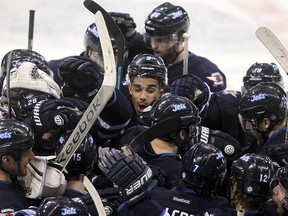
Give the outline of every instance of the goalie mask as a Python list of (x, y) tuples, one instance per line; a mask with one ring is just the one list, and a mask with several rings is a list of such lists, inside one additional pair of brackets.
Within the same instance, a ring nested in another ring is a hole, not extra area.
[(128, 84), (130, 84), (134, 77), (147, 77), (155, 79), (158, 81), (160, 87), (166, 87), (168, 82), (167, 73), (167, 69), (162, 58), (159, 56), (155, 56), (151, 54), (138, 54), (138, 55), (134, 57), (132, 61), (128, 67), (128, 72), (126, 76), (126, 80)]
[(241, 124), (244, 131), (259, 130), (259, 125), (264, 118), (267, 118), (271, 121), (270, 126), (267, 132), (269, 132), (273, 127), (281, 122), (286, 118), (287, 110), (287, 103), (286, 94), (284, 90), (276, 84), (272, 83), (262, 82), (253, 87), (247, 92), (243, 95), (240, 101), (239, 106), (239, 119)]
[(199, 142), (193, 145), (184, 155), (181, 170), (181, 177), (183, 181), (193, 186), (198, 190), (201, 195), (206, 195), (211, 193), (217, 186), (221, 185), (223, 181), (226, 174), (227, 162), (221, 151), (212, 145)]
[(274, 63), (269, 63), (271, 64), (265, 63), (259, 63), (255, 62), (247, 71), (246, 74), (243, 78), (243, 81), (244, 85), (242, 91), (242, 93), (244, 93), (251, 88), (261, 82), (272, 82), (277, 84), (281, 87), (283, 88), (284, 86), (283, 78), (279, 70), (278, 66)]
[(231, 178), (235, 178), (237, 183), (237, 187), (239, 191), (246, 194), (260, 196), (268, 196), (270, 192), (269, 187), (270, 182), (275, 173), (274, 170), (275, 169), (272, 160), (267, 156), (257, 155), (253, 153), (247, 153), (238, 159), (234, 161), (231, 167)]
[[(87, 134), (86, 136), (70, 160), (66, 168), (68, 172), (68, 177), (71, 176), (78, 176), (81, 174), (87, 175), (88, 174), (94, 169), (94, 166), (97, 162), (97, 148), (96, 144), (94, 140), (90, 134)], [(69, 131), (67, 132), (66, 132), (60, 137), (56, 147), (56, 154), (58, 154), (61, 150), (64, 144), (65, 144), (72, 132), (73, 131)]]

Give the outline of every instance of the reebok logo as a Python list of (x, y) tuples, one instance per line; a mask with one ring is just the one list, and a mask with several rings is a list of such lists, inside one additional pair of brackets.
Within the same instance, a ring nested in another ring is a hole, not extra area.
[(184, 203), (186, 204), (190, 204), (191, 202), (191, 200), (187, 200), (182, 198), (174, 197), (173, 196), (173, 201)]

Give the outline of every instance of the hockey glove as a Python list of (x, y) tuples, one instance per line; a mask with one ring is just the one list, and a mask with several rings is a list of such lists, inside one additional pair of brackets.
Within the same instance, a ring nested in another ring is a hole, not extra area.
[(47, 132), (56, 130), (60, 128), (66, 130), (70, 130), (74, 129), (80, 119), (85, 111), (89, 104), (87, 102), (72, 98), (62, 98), (58, 99), (43, 100), (37, 103), (33, 109), (32, 126), (34, 126), (35, 131), (38, 135), (42, 135), (42, 134)]
[(146, 164), (141, 157), (136, 154), (131, 148), (130, 146), (124, 146), (119, 150), (115, 149), (111, 149), (111, 151), (106, 152), (99, 164), (99, 167), (107, 177), (119, 187), (124, 191), (122, 197), (124, 202), (125, 200), (126, 205), (131, 205), (137, 202), (146, 196), (147, 192), (148, 192), (152, 177), (152, 171)]
[(123, 35), (127, 38), (129, 38), (135, 35), (136, 31), (136, 23), (135, 23), (133, 18), (131, 17), (129, 13), (111, 12), (109, 12), (109, 14), (120, 29)]
[(72, 97), (81, 98), (90, 103), (99, 90), (102, 84), (104, 78), (104, 74), (100, 72), (98, 67), (96, 63), (89, 59), (84, 57), (78, 56), (73, 56), (65, 58), (60, 64), (59, 67), (59, 76), (64, 80), (64, 85), (62, 88), (62, 93), (64, 97)]
[(282, 143), (284, 144), (277, 144), (268, 146), (264, 149), (265, 153), (264, 154), (268, 156), (271, 160), (277, 163), (280, 167), (284, 167), (284, 166), (288, 165), (288, 144)]

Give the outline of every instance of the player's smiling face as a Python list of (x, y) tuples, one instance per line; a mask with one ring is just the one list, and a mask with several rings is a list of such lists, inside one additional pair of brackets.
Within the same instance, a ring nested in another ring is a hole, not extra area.
[(160, 97), (162, 93), (158, 81), (152, 78), (146, 77), (134, 77), (129, 88), (129, 92), (131, 95), (132, 103), (136, 112), (138, 115), (148, 106), (156, 99)]

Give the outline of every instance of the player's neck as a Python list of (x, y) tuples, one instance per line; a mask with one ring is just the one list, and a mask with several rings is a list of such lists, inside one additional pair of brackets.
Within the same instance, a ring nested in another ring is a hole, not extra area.
[(0, 180), (8, 182), (12, 183), (10, 182), (12, 182), (10, 176), (6, 173), (1, 170), (0, 171)]
[(159, 139), (154, 139), (151, 143), (151, 145), (153, 149), (156, 154), (169, 153), (175, 153), (175, 155), (178, 151), (178, 146), (174, 145), (176, 144), (169, 143), (163, 140)]

